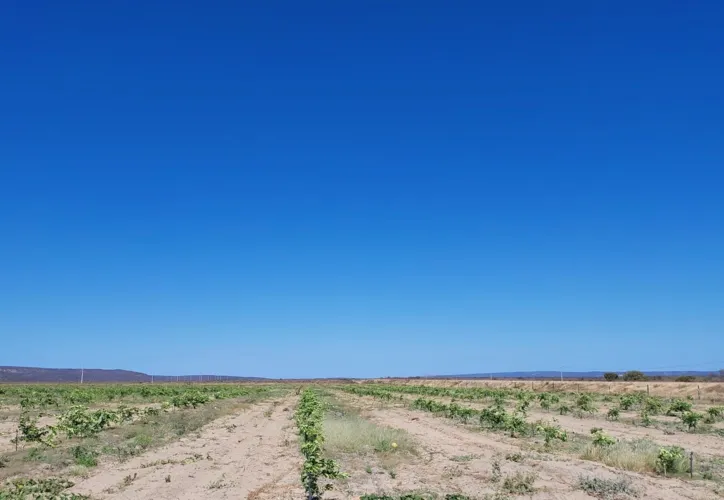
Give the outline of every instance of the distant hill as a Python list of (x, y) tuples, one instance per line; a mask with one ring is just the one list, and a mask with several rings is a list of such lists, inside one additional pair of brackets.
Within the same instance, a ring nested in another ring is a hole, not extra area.
[(155, 381), (159, 382), (176, 381), (237, 381), (266, 380), (261, 378), (212, 375), (159, 376), (154, 376), (139, 372), (119, 369), (82, 369), (26, 367), (0, 366), (0, 382), (54, 382), (58, 383), (73, 382), (80, 382), (81, 374), (85, 383), (126, 382), (148, 382)]

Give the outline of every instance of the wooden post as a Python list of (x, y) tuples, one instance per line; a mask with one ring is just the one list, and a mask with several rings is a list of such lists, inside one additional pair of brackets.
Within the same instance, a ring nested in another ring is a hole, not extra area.
[(693, 478), (693, 461), (694, 451), (690, 452), (690, 478), (694, 479)]
[(699, 401), (701, 399), (700, 388), (699, 384), (698, 386), (697, 384), (697, 389), (698, 397)]
[(18, 430), (16, 427), (15, 445), (15, 450), (17, 453), (18, 449), (19, 438), (18, 434)]
[(647, 384), (647, 395), (650, 395), (650, 391), (649, 384)]

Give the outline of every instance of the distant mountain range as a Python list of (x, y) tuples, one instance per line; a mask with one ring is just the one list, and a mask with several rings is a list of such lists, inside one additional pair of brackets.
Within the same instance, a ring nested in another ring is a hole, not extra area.
[[(116, 369), (79, 369), (0, 366), (0, 382), (48, 382), (80, 382), (82, 377), (84, 383), (123, 382), (177, 382), (250, 381), (272, 380), (258, 377), (226, 376), (208, 374), (204, 374), (177, 376), (150, 375), (140, 372)], [(450, 375), (429, 375), (415, 378), (458, 379), (480, 379), (491, 378), (498, 379), (561, 379), (561, 371), (519, 371), (517, 372), (500, 372)], [(648, 377), (676, 377), (686, 375), (701, 377), (707, 377), (712, 375), (721, 376), (720, 371), (643, 371)], [(564, 379), (602, 379), (604, 371), (574, 372), (563, 371), (562, 375)]]
[(88, 383), (105, 382), (141, 382), (202, 381), (237, 381), (264, 380), (263, 378), (213, 375), (156, 376), (134, 371), (115, 369), (79, 369), (23, 367), (5, 366), (0, 366), (0, 382), (80, 382), (82, 377), (84, 382)]

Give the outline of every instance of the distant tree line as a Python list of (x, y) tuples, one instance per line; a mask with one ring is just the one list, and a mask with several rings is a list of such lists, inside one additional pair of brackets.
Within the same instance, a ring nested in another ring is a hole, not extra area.
[[(665, 379), (665, 377), (659, 376), (653, 377), (649, 377), (639, 370), (631, 370), (620, 375), (616, 372), (605, 372), (603, 375), (604, 380), (612, 382), (620, 379), (624, 381), (636, 381), (659, 380)], [(680, 382), (693, 382), (699, 379), (698, 377), (691, 375), (682, 375), (675, 378), (675, 381)], [(724, 369), (719, 369), (719, 378), (724, 380)], [(712, 378), (716, 377), (716, 373), (710, 373), (707, 377)]]

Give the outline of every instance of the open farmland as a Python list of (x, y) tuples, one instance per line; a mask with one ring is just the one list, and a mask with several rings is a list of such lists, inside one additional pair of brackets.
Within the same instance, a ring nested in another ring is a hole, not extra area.
[(40, 498), (149, 499), (211, 499), (284, 500), (316, 498), (380, 500), (463, 499), (500, 500), (516, 498), (565, 499), (709, 499), (724, 498), (724, 411), (719, 384), (648, 383), (626, 383), (515, 381), (408, 380), (308, 383), (143, 384), (85, 385), (0, 385), (0, 498)]

